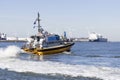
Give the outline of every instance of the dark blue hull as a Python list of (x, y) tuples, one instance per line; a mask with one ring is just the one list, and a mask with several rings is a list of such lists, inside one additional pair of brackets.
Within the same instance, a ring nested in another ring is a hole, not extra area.
[(0, 38), (0, 40), (6, 40), (6, 38)]
[(100, 39), (93, 40), (89, 40), (89, 42), (107, 42), (107, 39), (105, 38), (98, 38)]

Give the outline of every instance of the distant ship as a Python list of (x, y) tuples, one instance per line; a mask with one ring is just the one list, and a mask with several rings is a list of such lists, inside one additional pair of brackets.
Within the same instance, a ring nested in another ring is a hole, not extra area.
[(6, 40), (7, 38), (6, 39), (6, 34), (2, 33), (0, 33), (0, 40)]
[(88, 38), (90, 42), (107, 42), (108, 40), (109, 39), (105, 38), (100, 34), (98, 34), (94, 32), (93, 32), (89, 34), (89, 38)]
[(6, 37), (8, 36), (4, 33), (0, 33), (0, 42), (17, 42), (15, 41), (20, 42), (26, 42), (28, 40), (26, 38), (22, 38), (14, 37)]

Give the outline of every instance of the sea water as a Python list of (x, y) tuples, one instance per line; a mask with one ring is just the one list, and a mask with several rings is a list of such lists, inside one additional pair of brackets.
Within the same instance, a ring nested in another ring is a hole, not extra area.
[(41, 56), (37, 56), (32, 54), (26, 53), (22, 50), (21, 49), (21, 48), (24, 43), (18, 42), (0, 42), (0, 80), (120, 80), (120, 42), (76, 42), (74, 46), (71, 48), (71, 52), (65, 52), (58, 54)]

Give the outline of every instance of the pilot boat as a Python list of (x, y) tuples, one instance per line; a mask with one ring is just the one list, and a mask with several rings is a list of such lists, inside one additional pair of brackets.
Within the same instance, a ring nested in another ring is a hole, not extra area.
[(54, 54), (61, 53), (65, 51), (69, 51), (68, 52), (72, 49), (70, 48), (74, 45), (74, 41), (73, 43), (70, 39), (67, 39), (66, 32), (64, 32), (64, 36), (61, 36), (57, 34), (49, 33), (43, 29), (40, 25), (40, 17), (39, 12), (37, 18), (34, 23), (35, 25), (37, 21), (37, 26), (36, 26), (38, 29), (38, 34), (34, 35), (29, 38), (27, 42), (22, 48), (25, 52), (39, 55), (43, 55)]

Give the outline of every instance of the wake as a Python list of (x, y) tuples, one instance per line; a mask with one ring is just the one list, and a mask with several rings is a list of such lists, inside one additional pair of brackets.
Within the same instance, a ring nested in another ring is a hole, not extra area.
[(32, 72), (40, 74), (57, 74), (68, 75), (74, 77), (80, 76), (87, 77), (94, 77), (99, 78), (105, 80), (119, 80), (120, 78), (120, 68), (116, 68), (100, 66), (88, 65), (84, 65), (78, 64), (80, 65), (74, 65), (57, 62), (47, 61), (38, 61), (24, 60), (17, 58), (10, 58), (13, 57), (18, 57), (16, 56), (22, 52), (20, 48), (16, 46), (9, 46), (5, 48), (0, 48), (0, 68), (3, 69), (7, 69), (12, 71), (21, 72)]
[(84, 65), (74, 65), (66, 64), (58, 62), (44, 61), (37, 61), (21, 60), (16, 58), (15, 60), (0, 60), (0, 68), (3, 69), (7, 69), (11, 71), (22, 72), (31, 72), (41, 74), (51, 74), (55, 75), (56, 74), (67, 75), (72, 77), (76, 77), (80, 76), (92, 78), (94, 77), (105, 80), (119, 80), (120, 78), (120, 70), (119, 68), (115, 68), (100, 66)]
[(0, 58), (12, 57), (16, 57), (20, 52), (21, 54), (21, 49), (19, 47), (15, 46), (8, 46), (5, 48), (0, 48)]

